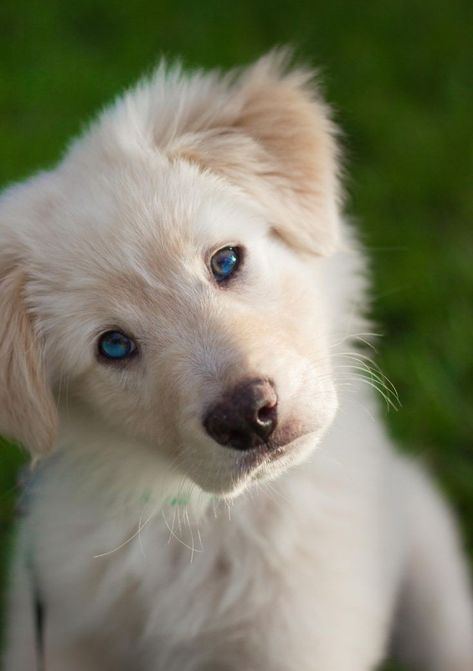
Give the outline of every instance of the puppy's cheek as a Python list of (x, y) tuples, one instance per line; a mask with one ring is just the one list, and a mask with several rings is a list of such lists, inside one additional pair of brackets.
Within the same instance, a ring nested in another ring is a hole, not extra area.
[[(84, 418), (90, 415), (111, 429), (125, 435), (133, 440), (140, 440), (152, 447), (156, 444), (156, 437), (163, 437), (165, 426), (161, 417), (161, 408), (150, 402), (148, 395), (141, 389), (129, 382), (125, 383), (124, 379), (119, 380), (118, 376), (114, 376), (110, 379), (105, 375), (92, 371), (70, 382), (68, 398), (63, 397), (64, 413), (67, 418), (68, 411), (76, 409)], [(60, 389), (57, 397), (61, 398)]]
[(275, 367), (274, 380), (279, 391), (279, 428), (290, 434), (290, 426), (300, 427), (301, 433), (319, 432), (331, 423), (337, 408), (337, 396), (328, 353), (320, 348), (309, 353), (310, 358), (293, 353), (285, 359), (281, 359), (282, 365)]
[(327, 374), (327, 376), (322, 383), (318, 386), (315, 398), (317, 399), (317, 407), (318, 423), (320, 438), (324, 435), (332, 423), (336, 415), (338, 408), (338, 396), (334, 381), (331, 374)]

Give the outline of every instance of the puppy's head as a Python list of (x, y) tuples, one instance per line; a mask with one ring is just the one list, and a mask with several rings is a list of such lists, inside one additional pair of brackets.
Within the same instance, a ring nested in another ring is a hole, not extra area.
[(164, 70), (117, 102), (72, 147), (58, 168), (4, 194), (0, 210), (0, 431), (21, 441), (37, 454), (45, 453), (54, 445), (59, 415), (63, 424), (76, 407), (82, 417), (163, 456), (174, 470), (209, 492), (231, 495), (253, 480), (273, 476), (311, 451), (332, 419), (337, 405), (329, 357), (330, 321), (325, 298), (329, 290), (321, 280), (321, 258), (335, 250), (338, 232), (336, 154), (331, 119), (304, 71), (286, 69), (279, 54), (266, 57), (247, 70), (225, 76)]

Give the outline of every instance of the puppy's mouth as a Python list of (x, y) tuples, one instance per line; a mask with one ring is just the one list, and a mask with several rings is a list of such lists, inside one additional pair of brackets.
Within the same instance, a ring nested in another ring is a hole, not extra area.
[(239, 473), (242, 477), (255, 476), (264, 466), (268, 466), (284, 459), (289, 460), (301, 443), (305, 441), (309, 436), (313, 435), (313, 431), (300, 429), (296, 430), (292, 427), (289, 429), (280, 431), (275, 435), (259, 445), (238, 455), (237, 460), (237, 466)]
[(240, 472), (248, 474), (264, 464), (273, 462), (278, 460), (287, 453), (287, 446), (282, 446), (275, 448), (271, 448), (266, 446), (254, 448), (249, 452), (238, 458), (238, 465)]
[(237, 496), (253, 483), (276, 478), (290, 468), (302, 462), (308, 454), (312, 452), (319, 440), (322, 432), (318, 425), (297, 424), (290, 422), (279, 427), (271, 436), (245, 449), (239, 449), (235, 447), (211, 445), (208, 440), (202, 447), (209, 449), (208, 460), (196, 460), (196, 451), (192, 450), (182, 453), (190, 458), (187, 464), (189, 478), (204, 491), (220, 497), (233, 498)]

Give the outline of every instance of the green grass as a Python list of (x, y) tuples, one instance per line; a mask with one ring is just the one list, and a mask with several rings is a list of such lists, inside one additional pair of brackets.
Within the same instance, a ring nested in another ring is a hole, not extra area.
[[(240, 0), (232, 4), (215, 0), (138, 0), (128, 3), (117, 0), (80, 0), (74, 4), (58, 0), (3, 0), (0, 6), (0, 186), (56, 161), (66, 141), (96, 109), (155, 63), (159, 55), (182, 55), (187, 63), (225, 66), (250, 60), (276, 44), (294, 42), (302, 56), (321, 66), (327, 94), (346, 133), (345, 143), (349, 166), (349, 210), (360, 222), (361, 232), (372, 258), (374, 279), (374, 315), (384, 336), (379, 343), (379, 362), (399, 391), (403, 409), (386, 417), (391, 431), (405, 450), (422, 455), (430, 464), (459, 514), (469, 552), (473, 556), (473, 358), (471, 352), (473, 328), (473, 212), (471, 122), (473, 116), (471, 26), (473, 15), (471, 0), (394, 2), (386, 0), (376, 2)], [(4, 549), (11, 522), (16, 465), (22, 458), (11, 447), (0, 450), (0, 545)]]

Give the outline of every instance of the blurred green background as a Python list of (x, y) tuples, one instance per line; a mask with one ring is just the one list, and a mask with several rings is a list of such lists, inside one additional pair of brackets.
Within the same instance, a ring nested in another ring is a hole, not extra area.
[[(399, 412), (387, 414), (387, 423), (402, 448), (425, 458), (448, 494), (461, 521), (470, 558), (473, 554), (473, 188), (473, 150), (471, 135), (473, 115), (471, 29), (473, 25), (472, 0), (389, 1), (305, 0), (296, 3), (273, 0), (240, 0), (233, 4), (220, 0), (137, 0), (131, 2), (96, 0), (2, 0), (0, 7), (0, 186), (57, 161), (65, 144), (90, 115), (155, 64), (160, 55), (181, 56), (188, 65), (227, 66), (247, 62), (277, 44), (293, 43), (299, 56), (322, 68), (325, 92), (345, 133), (345, 151), (348, 161), (348, 210), (358, 222), (372, 261), (375, 288), (373, 312), (381, 332), (378, 362), (397, 388), (403, 405)], [(14, 447), (0, 447), (0, 560), (4, 569), (7, 562), (17, 467), (24, 458)]]

